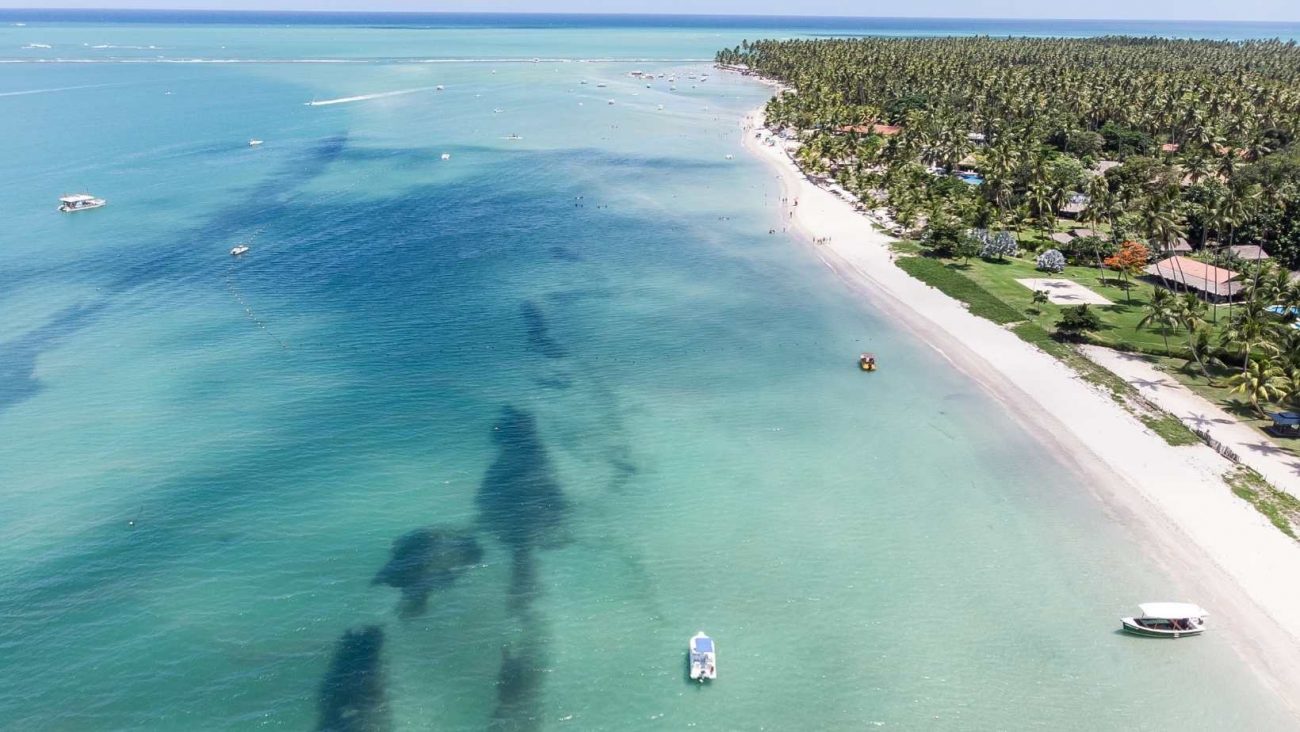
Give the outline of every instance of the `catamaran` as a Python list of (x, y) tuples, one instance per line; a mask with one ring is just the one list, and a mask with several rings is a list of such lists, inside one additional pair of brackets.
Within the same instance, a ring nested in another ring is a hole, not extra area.
[(62, 212), (73, 212), (97, 208), (107, 205), (105, 199), (95, 197), (89, 194), (75, 194), (61, 197), (58, 210)]
[(1194, 604), (1174, 602), (1157, 602), (1138, 605), (1142, 616), (1121, 618), (1122, 629), (1133, 634), (1147, 637), (1178, 638), (1185, 636), (1199, 635), (1204, 632), (1204, 625), (1208, 612)]
[(701, 631), (691, 638), (689, 644), (690, 676), (691, 680), (697, 680), (702, 683), (706, 680), (716, 679), (716, 653), (713, 640)]

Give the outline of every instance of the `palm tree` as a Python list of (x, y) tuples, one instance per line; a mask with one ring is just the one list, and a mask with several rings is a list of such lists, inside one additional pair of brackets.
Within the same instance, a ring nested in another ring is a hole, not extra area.
[(1261, 359), (1248, 359), (1245, 369), (1230, 378), (1229, 385), (1231, 392), (1244, 394), (1261, 417), (1268, 418), (1259, 402), (1271, 402), (1281, 398), (1286, 394), (1289, 386), (1285, 372), (1270, 361)]
[(1168, 337), (1168, 330), (1179, 322), (1175, 296), (1166, 289), (1159, 287), (1154, 287), (1151, 298), (1146, 307), (1144, 316), (1137, 324), (1138, 329), (1159, 324), (1164, 342), (1166, 354), (1169, 350)]
[(1174, 210), (1172, 200), (1164, 197), (1150, 197), (1143, 212), (1143, 225), (1149, 240), (1158, 244), (1161, 250), (1169, 250), (1173, 244), (1185, 234)]
[(1274, 339), (1278, 336), (1281, 323), (1259, 300), (1249, 299), (1233, 314), (1231, 323), (1222, 331), (1220, 341), (1225, 348), (1233, 349), (1240, 353), (1243, 360), (1243, 374), (1252, 362), (1251, 355), (1256, 348), (1261, 348), (1267, 352), (1277, 353), (1280, 349)]

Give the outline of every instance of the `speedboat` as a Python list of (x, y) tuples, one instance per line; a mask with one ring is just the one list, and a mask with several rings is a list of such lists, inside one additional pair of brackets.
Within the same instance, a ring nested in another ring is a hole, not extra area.
[(263, 144), (263, 140), (257, 139), (250, 139), (248, 143), (249, 147), (254, 147), (259, 146)]
[(702, 682), (716, 678), (716, 653), (713, 640), (701, 631), (689, 640), (690, 679)]
[(1139, 605), (1141, 615), (1137, 617), (1122, 617), (1121, 621), (1123, 630), (1136, 635), (1147, 637), (1176, 638), (1202, 634), (1205, 629), (1205, 622), (1208, 612), (1195, 604), (1175, 602), (1154, 602)]
[(250, 247), (246, 244), (241, 243), (237, 245), (230, 250), (230, 254), (233, 256), (239, 256), (244, 254), (250, 250)]
[(73, 212), (103, 207), (106, 203), (105, 199), (95, 197), (89, 194), (75, 194), (61, 197), (58, 210), (62, 212)]

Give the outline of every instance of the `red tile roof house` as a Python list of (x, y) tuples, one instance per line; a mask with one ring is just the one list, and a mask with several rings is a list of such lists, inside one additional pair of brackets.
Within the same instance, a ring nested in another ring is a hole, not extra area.
[(1172, 256), (1147, 266), (1144, 271), (1152, 277), (1158, 280), (1166, 287), (1176, 292), (1194, 291), (1208, 300), (1219, 302), (1232, 299), (1241, 291), (1243, 285), (1235, 279), (1240, 275), (1230, 270), (1212, 266), (1184, 256)]

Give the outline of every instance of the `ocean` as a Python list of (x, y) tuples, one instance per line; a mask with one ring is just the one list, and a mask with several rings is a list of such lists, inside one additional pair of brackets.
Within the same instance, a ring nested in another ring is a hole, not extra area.
[[(770, 93), (756, 82), (710, 69), (713, 52), (749, 37), (848, 34), (1141, 34), (1244, 38), (1300, 35), (1288, 25), (506, 16), (336, 16), (0, 11), (0, 497), (0, 728), (8, 730), (435, 729), (1288, 729), (1295, 722), (1220, 636), (1168, 644), (1120, 636), (1117, 619), (1140, 601), (1184, 597), (1181, 581), (1146, 558), (1138, 536), (992, 398), (925, 343), (882, 316), (782, 227), (775, 175), (741, 149), (739, 119)], [(686, 680), (685, 642), (701, 628), (718, 640), (720, 679), (704, 687)], [(60, 215), (58, 196), (86, 190), (109, 200), (104, 209)], [(881, 371), (864, 376), (854, 362), (863, 349), (880, 356)]]

